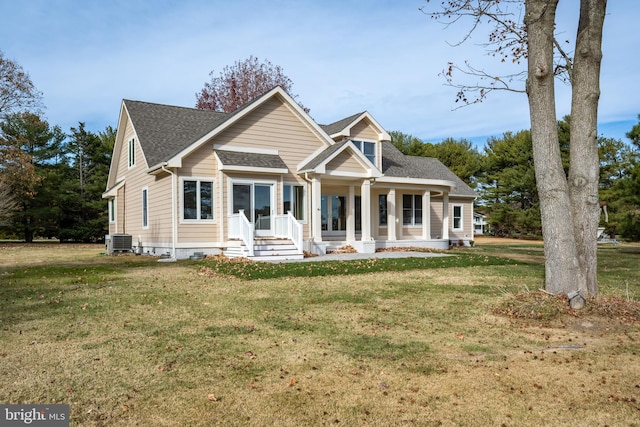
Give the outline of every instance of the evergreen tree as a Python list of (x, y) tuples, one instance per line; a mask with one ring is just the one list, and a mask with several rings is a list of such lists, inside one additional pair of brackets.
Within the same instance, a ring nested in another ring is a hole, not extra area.
[(59, 151), (65, 137), (59, 127), (51, 128), (48, 123), (35, 114), (28, 112), (9, 114), (0, 125), (0, 166), (5, 170), (5, 178), (19, 206), (19, 211), (13, 215), (11, 228), (14, 233), (22, 236), (26, 242), (32, 242), (35, 235), (48, 237), (53, 228), (51, 224), (53, 216), (51, 209), (54, 204), (52, 198), (56, 192), (50, 190), (48, 177), (54, 165)]
[(111, 127), (107, 128), (105, 132), (98, 135), (85, 129), (85, 124), (80, 122), (77, 128), (71, 128), (71, 133), (65, 151), (68, 159), (69, 165), (62, 187), (61, 195), (62, 203), (65, 207), (61, 217), (59, 235), (60, 241), (94, 242), (102, 240), (107, 232), (107, 203), (101, 197), (107, 177), (115, 133)]

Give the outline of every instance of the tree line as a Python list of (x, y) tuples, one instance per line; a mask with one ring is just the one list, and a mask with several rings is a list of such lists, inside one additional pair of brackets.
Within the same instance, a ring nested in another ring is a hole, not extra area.
[[(516, 132), (506, 132), (501, 136), (488, 139), (483, 149), (479, 151), (469, 140), (448, 138), (439, 143), (424, 142), (417, 137), (398, 131), (390, 132), (393, 144), (404, 154), (437, 158), (479, 193), (474, 210), (485, 215), (491, 235), (537, 239), (542, 238), (540, 205), (533, 161), (532, 137), (529, 129)], [(603, 206), (600, 224), (610, 236), (619, 235), (628, 240), (640, 240), (640, 114), (639, 121), (627, 134), (630, 144), (618, 139), (601, 136), (597, 140), (600, 163), (599, 198)], [(569, 173), (570, 129), (570, 117), (566, 116), (556, 123), (563, 167), (567, 177)], [(607, 215), (603, 214), (606, 205)]]
[(0, 123), (0, 152), (1, 184), (6, 194), (0, 201), (0, 237), (6, 239), (18, 239), (30, 243), (36, 238), (53, 238), (69, 242), (101, 242), (107, 232), (107, 202), (100, 197), (105, 189), (115, 137), (115, 130), (109, 127), (97, 134), (87, 130), (82, 122), (65, 134), (59, 126), (52, 126), (39, 114), (31, 112), (19, 112), (6, 115)]
[[(58, 126), (51, 126), (39, 111), (41, 95), (18, 64), (4, 57), (0, 51), (0, 120), (0, 238), (20, 239), (30, 243), (35, 238), (56, 238), (62, 241), (83, 242), (100, 242), (108, 231), (107, 204), (101, 197), (108, 175), (116, 131), (112, 126), (97, 134), (87, 130), (82, 122), (65, 134)], [(481, 153), (469, 140), (449, 138), (435, 145), (399, 131), (390, 132), (393, 144), (404, 154), (437, 158), (479, 193), (475, 209), (487, 215), (491, 234), (532, 238), (542, 238), (540, 203), (534, 167), (532, 136), (528, 129), (489, 139)], [(640, 241), (640, 121), (627, 134), (632, 144), (602, 136), (597, 139), (600, 163), (599, 200), (606, 202), (609, 222), (601, 224), (609, 234)], [(198, 109), (222, 109), (219, 101), (230, 93), (236, 96), (228, 100), (238, 105), (277, 84), (291, 92), (291, 82), (279, 68), (253, 57), (226, 68), (217, 76), (211, 73), (211, 80), (196, 97)], [(567, 116), (556, 123), (564, 173), (569, 175), (571, 117)], [(255, 86), (254, 81), (262, 82), (260, 87)], [(215, 105), (204, 101), (217, 100)]]
[(0, 50), (0, 239), (17, 239), (31, 242), (36, 238), (55, 238), (61, 241), (80, 242), (95, 242), (103, 240), (108, 231), (107, 205), (101, 196), (105, 189), (116, 132), (111, 126), (98, 133), (89, 132), (82, 121), (66, 133), (58, 126), (50, 126), (42, 112), (42, 94), (35, 88), (28, 75), (18, 63), (8, 58)]

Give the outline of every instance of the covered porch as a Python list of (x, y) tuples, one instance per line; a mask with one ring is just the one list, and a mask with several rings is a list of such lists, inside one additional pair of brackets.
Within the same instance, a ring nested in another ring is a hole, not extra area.
[(444, 182), (412, 185), (389, 182), (383, 178), (364, 178), (338, 179), (314, 174), (310, 179), (310, 235), (304, 250), (318, 254), (324, 254), (348, 245), (360, 253), (372, 253), (376, 250), (397, 247), (416, 247), (445, 250), (449, 248), (449, 191), (455, 188), (454, 183)]

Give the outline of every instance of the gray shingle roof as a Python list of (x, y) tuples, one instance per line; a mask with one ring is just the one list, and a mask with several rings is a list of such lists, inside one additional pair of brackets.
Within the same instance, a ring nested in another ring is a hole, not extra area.
[(236, 152), (232, 151), (216, 150), (219, 160), (226, 166), (239, 166), (261, 168), (266, 168), (287, 169), (287, 167), (283, 160), (278, 155), (266, 154), (252, 153)]
[(448, 180), (454, 182), (457, 188), (450, 193), (453, 195), (468, 196), (473, 197), (478, 196), (472, 189), (443, 164), (438, 160), (434, 158), (404, 155), (390, 142), (382, 142), (382, 171), (385, 176), (407, 178), (430, 179)]
[(230, 115), (225, 113), (182, 107), (171, 106), (130, 100), (123, 100), (124, 104), (132, 121), (149, 167), (154, 166), (167, 160), (225, 121)]
[(365, 112), (361, 112), (327, 125), (319, 125), (328, 135), (332, 135), (341, 131), (355, 120)]
[[(123, 100), (137, 134), (149, 167), (153, 167), (169, 159), (252, 104), (255, 100), (231, 113), (225, 113), (129, 100)], [(450, 194), (475, 197), (475, 192), (437, 159), (403, 155), (391, 142), (382, 142), (382, 171), (385, 176), (408, 178), (438, 179), (456, 182), (457, 188)], [(278, 155), (245, 153), (217, 150), (218, 156), (224, 165), (230, 165), (263, 168), (288, 168)], [(328, 147), (300, 170), (309, 170), (315, 168), (348, 142), (346, 140)], [(341, 131), (364, 113), (358, 113), (328, 125), (319, 126), (330, 135)]]
[(300, 171), (306, 171), (314, 169), (350, 141), (346, 140), (334, 144), (328, 147), (313, 159), (306, 164), (300, 168)]

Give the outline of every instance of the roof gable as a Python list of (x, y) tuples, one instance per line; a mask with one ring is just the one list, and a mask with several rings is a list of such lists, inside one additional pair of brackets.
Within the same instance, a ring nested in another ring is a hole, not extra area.
[(328, 125), (321, 125), (322, 129), (333, 138), (350, 138), (356, 136), (351, 133), (353, 128), (365, 121), (376, 129), (377, 137), (378, 141), (388, 141), (391, 139), (389, 135), (379, 123), (366, 111), (348, 117)]
[(121, 115), (126, 114), (131, 121), (149, 168), (156, 169), (165, 164), (174, 167), (181, 167), (182, 159), (197, 149), (203, 144), (238, 121), (256, 109), (266, 101), (275, 97), (287, 106), (299, 120), (317, 136), (321, 145), (328, 146), (333, 142), (326, 134), (300, 107), (281, 87), (275, 88), (231, 113), (225, 113), (199, 109), (173, 106), (130, 100), (123, 100)]
[(359, 163), (362, 168), (362, 173), (369, 177), (380, 177), (381, 173), (364, 155), (361, 151), (354, 146), (351, 140), (346, 140), (336, 143), (328, 147), (304, 165), (299, 168), (298, 172), (306, 172), (327, 173), (327, 167), (333, 160), (338, 158), (339, 163), (343, 163), (347, 160), (341, 155), (344, 153), (349, 155), (347, 156), (354, 159)]
[(181, 167), (182, 159), (197, 149), (202, 145), (230, 127), (254, 111), (270, 99), (274, 98), (277, 99), (290, 109), (297, 118), (313, 133), (317, 136), (320, 145), (330, 146), (333, 142), (300, 106), (279, 86), (278, 86), (258, 98), (226, 116), (222, 121), (203, 135), (199, 137), (196, 141), (188, 145), (169, 159), (166, 160), (171, 167)]

